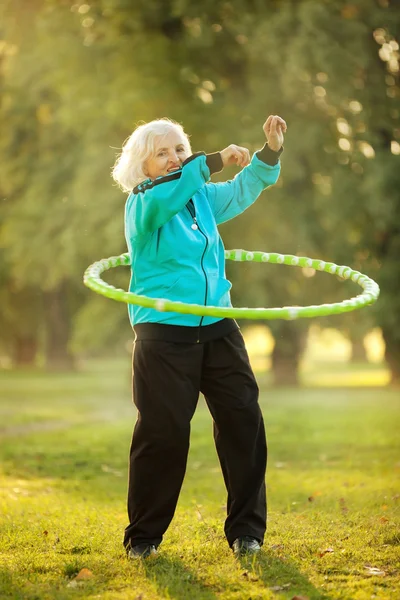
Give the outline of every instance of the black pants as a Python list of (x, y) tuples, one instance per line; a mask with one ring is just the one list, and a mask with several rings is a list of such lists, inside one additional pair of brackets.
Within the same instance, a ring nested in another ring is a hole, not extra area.
[(189, 447), (190, 425), (198, 401), (199, 391), (203, 393), (214, 422), (214, 439), (228, 494), (225, 534), (230, 546), (238, 536), (249, 535), (263, 541), (266, 525), (266, 507), (265, 476), (267, 452), (263, 420), (258, 401), (258, 389), (240, 331), (236, 331), (222, 338), (199, 344), (148, 340), (136, 341), (133, 358), (134, 380), (133, 389), (138, 418), (134, 430), (130, 454), (128, 501), (129, 526), (125, 530), (124, 546), (148, 543), (158, 545), (173, 517), (185, 472)]

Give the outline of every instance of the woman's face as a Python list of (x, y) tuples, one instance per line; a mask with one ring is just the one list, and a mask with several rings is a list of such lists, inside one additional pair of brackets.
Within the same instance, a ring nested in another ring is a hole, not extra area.
[(186, 159), (190, 155), (187, 149), (187, 141), (178, 132), (172, 131), (165, 135), (156, 137), (155, 140), (154, 154), (145, 162), (143, 170), (146, 176), (153, 180), (158, 177), (167, 175), (169, 173), (178, 170)]

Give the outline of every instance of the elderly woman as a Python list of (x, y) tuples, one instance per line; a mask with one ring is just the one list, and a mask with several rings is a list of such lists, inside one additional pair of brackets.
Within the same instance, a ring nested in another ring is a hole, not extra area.
[[(213, 418), (215, 443), (228, 495), (225, 535), (235, 555), (259, 552), (266, 529), (266, 505), (265, 478), (267, 450), (263, 420), (258, 401), (258, 389), (240, 330), (234, 320), (158, 311), (147, 307), (129, 305), (129, 318), (135, 333), (133, 360), (133, 396), (138, 412), (130, 453), (128, 501), (129, 524), (125, 531), (124, 545), (129, 558), (146, 557), (155, 553), (173, 517), (185, 472), (189, 447), (190, 425), (201, 391)], [(125, 144), (113, 170), (113, 178), (128, 195), (125, 213), (125, 232), (132, 268), (130, 291), (150, 297), (230, 308), (230, 284), (225, 275), (224, 246), (218, 231), (218, 225), (238, 216), (256, 200), (264, 189), (276, 183), (280, 172), (280, 156), (286, 124), (282, 117), (270, 115), (262, 128), (268, 141), (251, 159), (248, 149), (233, 144), (217, 153), (192, 152), (188, 137), (180, 125), (168, 119), (155, 120), (137, 127)], [(242, 168), (233, 180), (221, 183), (210, 183), (210, 176), (232, 163)]]

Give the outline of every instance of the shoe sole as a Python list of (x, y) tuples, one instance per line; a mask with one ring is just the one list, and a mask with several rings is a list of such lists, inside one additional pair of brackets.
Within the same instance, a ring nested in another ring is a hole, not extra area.
[(238, 558), (241, 557), (247, 557), (256, 555), (260, 553), (260, 549), (256, 549), (258, 550), (239, 550), (238, 552), (234, 552), (234, 556)]

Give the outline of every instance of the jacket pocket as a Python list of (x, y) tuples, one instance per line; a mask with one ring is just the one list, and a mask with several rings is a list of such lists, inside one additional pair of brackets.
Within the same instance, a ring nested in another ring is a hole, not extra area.
[(227, 307), (231, 306), (230, 289), (231, 291), (232, 286), (231, 282), (225, 278), (221, 277), (217, 274), (213, 275), (211, 274), (209, 277), (209, 291), (207, 304), (222, 307)]
[(171, 286), (158, 289), (161, 295), (158, 297), (172, 301), (178, 301), (187, 303), (204, 304), (205, 296), (205, 287), (206, 289), (205, 280), (201, 282), (198, 278), (192, 277), (179, 277)]

